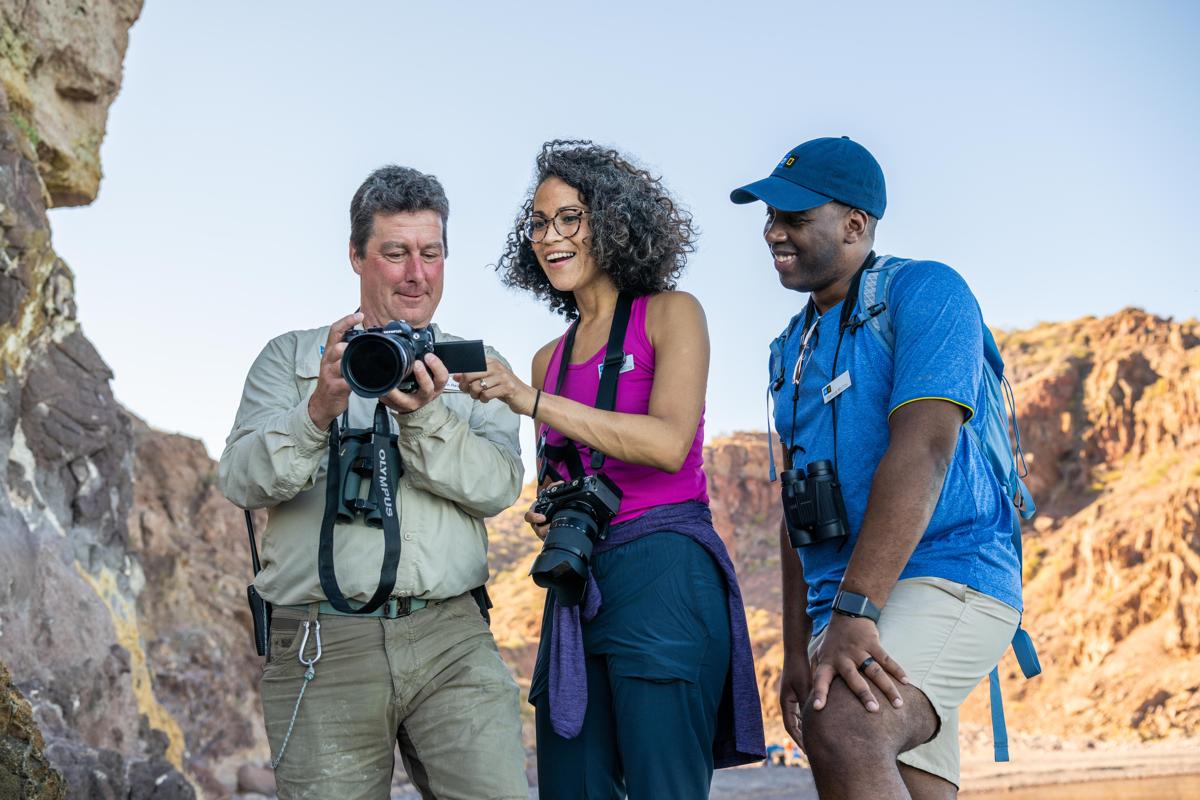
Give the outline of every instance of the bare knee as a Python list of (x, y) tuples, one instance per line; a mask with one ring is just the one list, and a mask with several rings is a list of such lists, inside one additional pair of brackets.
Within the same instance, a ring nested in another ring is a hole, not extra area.
[(853, 763), (893, 762), (898, 752), (892, 744), (882, 715), (888, 713), (888, 709), (873, 713), (869, 713), (841, 679), (835, 679), (831, 685), (825, 707), (819, 711), (814, 709), (810, 698), (803, 709), (802, 731), (806, 753), (815, 768)]

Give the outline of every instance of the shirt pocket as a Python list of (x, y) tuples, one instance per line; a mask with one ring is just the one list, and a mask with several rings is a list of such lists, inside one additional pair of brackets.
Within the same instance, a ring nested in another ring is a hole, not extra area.
[(306, 349), (300, 350), (295, 354), (294, 363), (294, 378), (297, 389), (301, 397), (307, 397), (315, 387), (316, 382), (319, 376), (322, 354), (320, 347), (314, 347), (310, 350)]

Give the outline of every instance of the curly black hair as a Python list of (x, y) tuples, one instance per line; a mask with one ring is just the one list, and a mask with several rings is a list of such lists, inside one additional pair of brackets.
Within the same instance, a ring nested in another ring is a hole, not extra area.
[(659, 179), (630, 163), (621, 153), (586, 140), (557, 140), (546, 142), (537, 158), (535, 179), (507, 238), (505, 249), (495, 267), (506, 286), (524, 289), (549, 303), (551, 310), (573, 320), (579, 314), (573, 293), (556, 291), (545, 274), (521, 228), (532, 210), (534, 192), (548, 177), (557, 177), (578, 191), (589, 212), (590, 236), (585, 243), (599, 268), (609, 275), (618, 289), (638, 296), (673, 289), (686, 264), (687, 254), (694, 252), (697, 233), (690, 214), (673, 200)]

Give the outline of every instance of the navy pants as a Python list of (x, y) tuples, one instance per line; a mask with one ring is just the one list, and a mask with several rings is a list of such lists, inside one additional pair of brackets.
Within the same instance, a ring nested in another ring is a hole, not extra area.
[(570, 741), (559, 736), (551, 728), (547, 672), (551, 615), (544, 615), (542, 641), (531, 687), (536, 713), (539, 796), (544, 800), (619, 800), (627, 795), (632, 800), (701, 800), (708, 797), (713, 769), (713, 744), (719, 715), (730, 713), (723, 703), (730, 664), (730, 629), (726, 583), (718, 566), (701, 546), (684, 535), (662, 532), (644, 537), (592, 558), (592, 574), (603, 596), (598, 617), (583, 626), (589, 699), (581, 734)]

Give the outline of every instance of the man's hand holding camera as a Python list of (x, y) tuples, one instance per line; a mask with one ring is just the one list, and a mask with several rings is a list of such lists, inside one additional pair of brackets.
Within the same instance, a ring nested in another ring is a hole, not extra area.
[(321, 430), (328, 429), (332, 421), (347, 408), (351, 390), (342, 373), (341, 360), (347, 345), (343, 340), (346, 332), (362, 321), (364, 315), (360, 312), (355, 312), (332, 324), (323, 351), (319, 369), (317, 386), (308, 402), (308, 411), (310, 418), (316, 427)]
[[(322, 430), (328, 429), (331, 422), (347, 409), (351, 388), (344, 375), (342, 361), (348, 345), (346, 334), (363, 320), (362, 312), (355, 312), (332, 324), (325, 344), (319, 369), (317, 386), (309, 400), (308, 407), (309, 416), (316, 427)], [(442, 361), (435, 354), (429, 353), (413, 361), (411, 377), (416, 385), (414, 391), (404, 392), (394, 388), (379, 398), (380, 402), (397, 413), (406, 414), (422, 408), (440, 395), (449, 379), (449, 373)]]
[(384, 405), (401, 414), (413, 412), (423, 407), (441, 395), (449, 378), (449, 373), (443, 363), (436, 355), (428, 354), (413, 363), (412, 377), (416, 382), (416, 390), (409, 393), (394, 389), (379, 398)]

